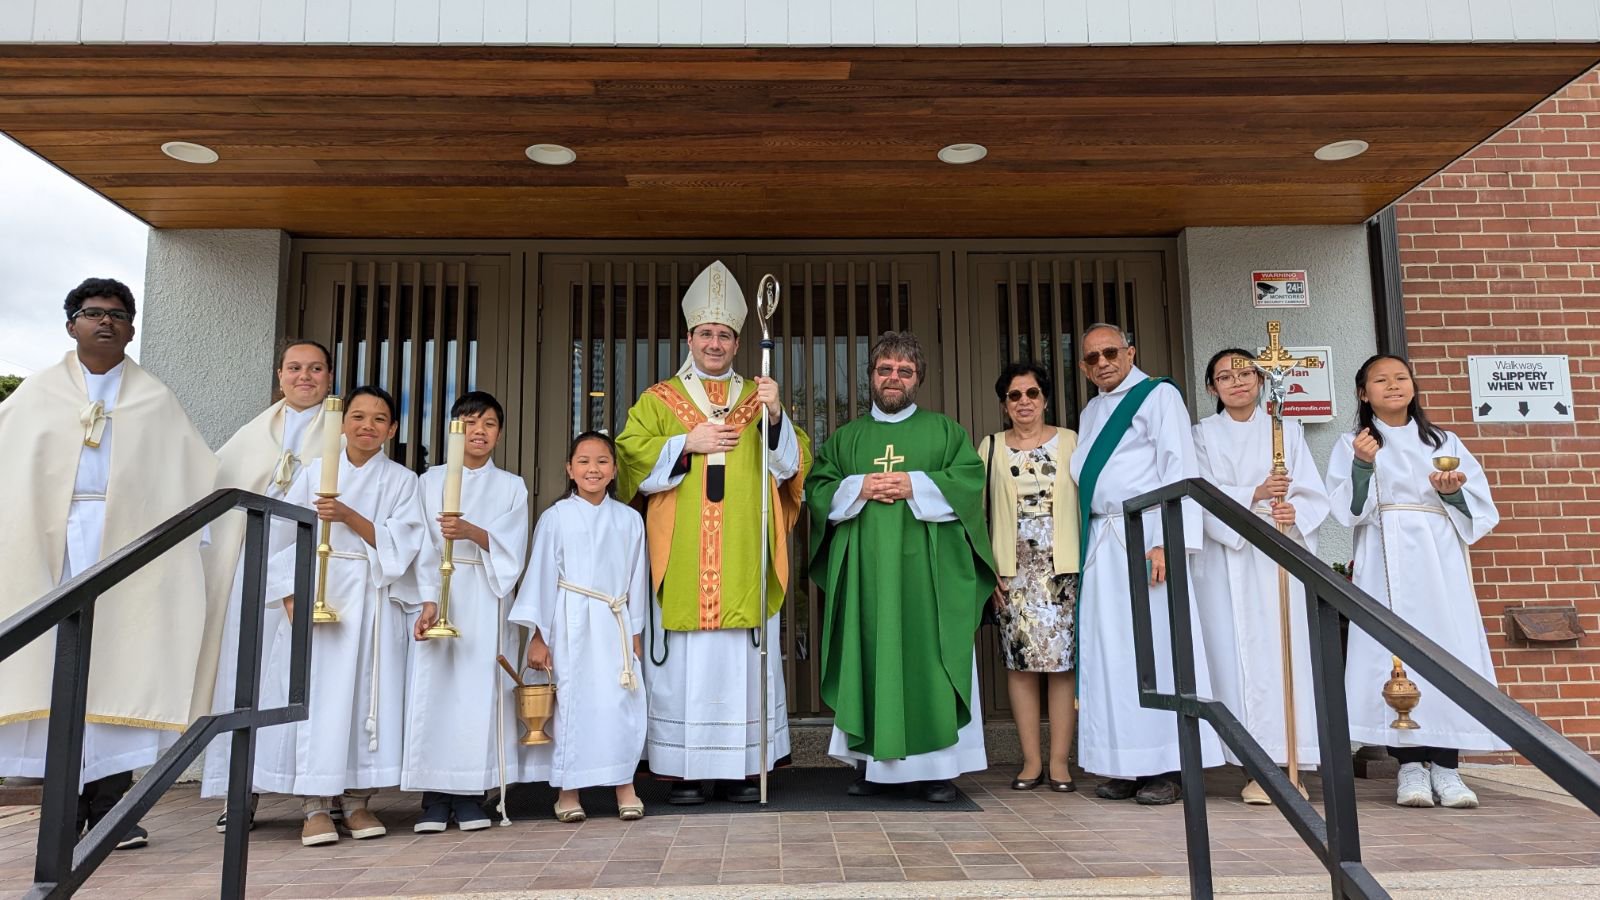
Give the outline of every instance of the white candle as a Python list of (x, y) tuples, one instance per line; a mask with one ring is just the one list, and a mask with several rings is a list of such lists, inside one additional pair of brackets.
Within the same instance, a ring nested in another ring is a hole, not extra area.
[(465, 431), (464, 423), (458, 418), (450, 421), (446, 452), (446, 471), (443, 501), (441, 512), (448, 514), (461, 512), (461, 493), (464, 463)]
[(340, 466), (342, 427), (342, 400), (337, 397), (329, 397), (324, 401), (322, 416), (322, 439), (321, 478), (319, 494), (336, 494), (338, 490), (338, 475)]

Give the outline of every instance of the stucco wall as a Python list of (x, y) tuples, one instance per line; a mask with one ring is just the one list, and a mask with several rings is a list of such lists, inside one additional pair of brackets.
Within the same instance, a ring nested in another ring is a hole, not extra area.
[(288, 236), (278, 230), (150, 230), (145, 295), (141, 310), (143, 337), (143, 364), (172, 388), (207, 441), (215, 448), (271, 402), (273, 361), (281, 285), (286, 276)]
[[(1335, 438), (1354, 423), (1353, 376), (1358, 365), (1376, 350), (1376, 336), (1365, 230), (1358, 226), (1255, 228), (1190, 228), (1180, 234), (1179, 251), (1183, 288), (1187, 354), (1190, 366), (1191, 406), (1197, 419), (1214, 411), (1214, 403), (1204, 390), (1204, 366), (1214, 352), (1230, 345), (1254, 350), (1265, 343), (1267, 321), (1281, 320), (1286, 344), (1332, 346), (1332, 375), (1338, 415), (1332, 422), (1307, 425), (1307, 437), (1323, 472)], [(1250, 288), (1252, 270), (1305, 269), (1312, 303), (1308, 309), (1274, 310), (1255, 309)], [(1349, 531), (1330, 522), (1321, 529), (1319, 555), (1330, 562), (1350, 559)]]

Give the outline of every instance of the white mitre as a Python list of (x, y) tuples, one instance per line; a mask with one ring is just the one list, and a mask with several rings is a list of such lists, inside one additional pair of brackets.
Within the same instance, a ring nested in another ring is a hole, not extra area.
[(747, 315), (748, 307), (739, 285), (733, 275), (723, 263), (715, 261), (700, 273), (688, 289), (681, 303), (686, 323), (686, 331), (691, 332), (699, 325), (713, 323), (727, 325), (736, 333), (740, 332)]

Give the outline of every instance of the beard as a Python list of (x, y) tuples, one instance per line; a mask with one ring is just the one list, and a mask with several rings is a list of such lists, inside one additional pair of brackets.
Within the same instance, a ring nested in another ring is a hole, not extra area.
[(885, 397), (878, 385), (873, 385), (872, 390), (872, 397), (874, 402), (881, 411), (890, 414), (895, 414), (911, 406), (915, 401), (917, 386), (913, 385), (906, 387), (904, 391), (892, 399)]

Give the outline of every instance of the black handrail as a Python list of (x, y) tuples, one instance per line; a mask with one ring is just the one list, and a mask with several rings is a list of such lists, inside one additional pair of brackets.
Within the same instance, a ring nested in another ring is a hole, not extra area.
[[(1199, 720), (1208, 722), (1329, 871), (1334, 897), (1388, 897), (1361, 860), (1344, 681), (1344, 658), (1340, 636), (1341, 615), (1369, 635), (1593, 811), (1600, 815), (1600, 764), (1414, 627), (1339, 575), (1317, 557), (1203, 479), (1191, 477), (1128, 500), (1123, 504), (1140, 698), (1142, 706), (1177, 712), (1191, 890), (1195, 896), (1211, 897), (1213, 890), (1199, 743)], [(1191, 626), (1186, 554), (1181, 551), (1167, 554), (1167, 591), (1174, 692), (1164, 694), (1157, 687), (1142, 511), (1159, 504), (1165, 546), (1184, 548), (1183, 500), (1192, 500), (1298, 579), (1305, 587), (1321, 758), (1325, 822), (1225, 705), (1195, 694), (1194, 644)]]
[[(248, 859), (249, 804), (257, 727), (305, 720), (310, 647), (309, 615), (294, 618), (288, 704), (278, 709), (258, 709), (261, 638), (270, 544), (269, 515), (296, 522), (295, 597), (311, 596), (315, 514), (311, 510), (238, 489), (223, 489), (214, 493), (165, 521), (0, 624), (0, 661), (56, 628), (46, 763), (33, 885), (26, 897), (36, 898), (70, 897), (94, 872), (130, 828), (139, 821), (218, 734), (233, 731), (221, 897), (243, 897)], [(140, 780), (80, 841), (76, 819), (82, 758), (95, 604), (101, 595), (236, 507), (247, 512), (238, 670), (234, 710), (197, 719)]]

